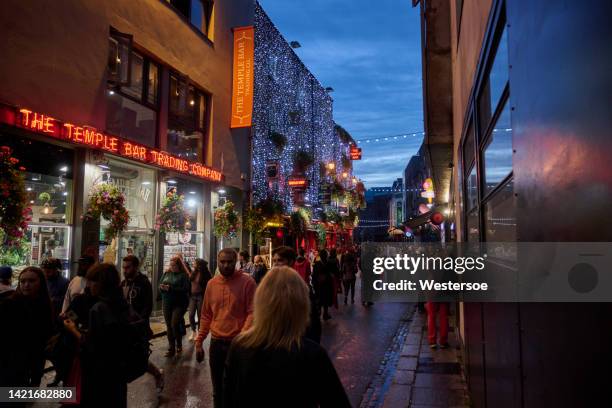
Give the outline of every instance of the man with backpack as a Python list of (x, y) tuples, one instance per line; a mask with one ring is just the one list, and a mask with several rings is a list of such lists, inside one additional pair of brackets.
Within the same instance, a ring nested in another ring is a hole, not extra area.
[[(146, 328), (148, 332), (148, 337), (152, 339), (153, 333), (150, 327), (150, 318), (153, 306), (153, 299), (152, 286), (147, 276), (140, 272), (139, 267), (140, 263), (138, 258), (133, 255), (128, 255), (122, 259), (122, 266), (124, 279), (121, 283), (121, 287), (124, 298), (132, 308), (146, 323)], [(156, 383), (157, 392), (162, 392), (164, 385), (164, 379), (163, 370), (154, 365), (149, 359), (147, 372), (154, 376)]]

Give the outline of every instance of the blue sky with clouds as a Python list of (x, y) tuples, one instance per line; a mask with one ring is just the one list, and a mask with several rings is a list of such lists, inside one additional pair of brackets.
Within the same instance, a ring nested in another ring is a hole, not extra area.
[[(303, 46), (295, 51), (323, 85), (333, 87), (334, 111), (335, 120), (349, 131), (355, 139), (423, 131), (420, 32), (419, 8), (412, 8), (410, 0), (261, 0), (260, 3), (287, 41), (297, 40)], [(422, 135), (384, 143), (362, 143), (363, 159), (354, 163), (355, 174), (364, 180), (367, 187), (380, 186), (390, 186), (397, 177), (401, 177), (408, 160), (418, 149), (422, 141)]]

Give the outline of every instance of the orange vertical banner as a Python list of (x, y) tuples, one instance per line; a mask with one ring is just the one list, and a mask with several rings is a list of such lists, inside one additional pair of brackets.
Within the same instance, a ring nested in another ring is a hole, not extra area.
[(254, 26), (242, 27), (234, 28), (233, 78), (232, 109), (231, 128), (251, 127), (252, 123), (253, 99), (254, 69)]

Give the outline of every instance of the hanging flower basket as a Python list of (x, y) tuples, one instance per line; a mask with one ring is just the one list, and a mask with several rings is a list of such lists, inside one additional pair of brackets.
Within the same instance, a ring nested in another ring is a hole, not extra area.
[(104, 183), (94, 186), (90, 192), (87, 210), (83, 218), (89, 221), (93, 221), (98, 220), (102, 217), (111, 223), (105, 229), (105, 236), (112, 239), (125, 230), (129, 222), (130, 217), (124, 204), (125, 198), (121, 191), (113, 184)]
[(220, 238), (235, 238), (237, 235), (237, 231), (239, 227), (239, 218), (234, 209), (234, 204), (228, 200), (224, 206), (215, 210), (214, 217), (214, 235)]
[(188, 213), (184, 207), (184, 196), (178, 194), (174, 188), (167, 192), (162, 205), (156, 217), (156, 221), (155, 228), (162, 233), (175, 232), (183, 233), (187, 228), (190, 218)]
[(0, 246), (5, 249), (19, 246), (31, 219), (31, 209), (26, 205), (27, 201), (27, 194), (25, 190), (24, 175), (25, 168), (21, 166), (18, 167), (19, 160), (11, 155), (12, 153), (11, 149), (6, 146), (0, 146), (0, 153)]

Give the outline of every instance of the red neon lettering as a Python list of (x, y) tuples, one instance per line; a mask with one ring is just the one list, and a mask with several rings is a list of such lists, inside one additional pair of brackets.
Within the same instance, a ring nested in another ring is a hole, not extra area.
[(176, 164), (176, 159), (174, 157), (170, 156), (168, 158), (168, 166), (171, 168), (177, 168)]
[(146, 153), (147, 149), (144, 147), (137, 147), (139, 154), (138, 155), (140, 160), (145, 161), (146, 161)]
[(25, 109), (20, 109), (20, 113), (22, 114), (22, 125), (26, 127), (29, 127), (30, 113), (33, 113), (29, 110)]
[(66, 128), (68, 132), (67, 137), (69, 140), (72, 139), (72, 130), (74, 126), (73, 124), (69, 123), (64, 123), (64, 127)]
[(43, 130), (43, 127), (45, 116), (41, 114), (40, 115), (34, 111), (33, 115), (34, 114), (33, 118), (29, 126), (33, 129)]
[(84, 131), (84, 141), (85, 143), (93, 145), (95, 143), (96, 135), (97, 137), (95, 130), (93, 129), (89, 129), (85, 128)]
[(118, 150), (117, 145), (118, 141), (117, 138), (111, 137), (104, 135), (104, 144), (103, 149), (115, 152)]
[(97, 132), (95, 135), (95, 140), (94, 142), (95, 146), (101, 146), (103, 142), (104, 137), (102, 133)]
[(128, 142), (124, 142), (123, 145), (123, 150), (122, 155), (127, 156), (131, 156), (133, 155), (132, 150), (132, 145)]
[(83, 133), (83, 128), (81, 127), (75, 126), (74, 129), (74, 141), (79, 143), (83, 143), (83, 137), (82, 139)]
[(42, 129), (44, 133), (54, 133), (54, 119), (48, 116), (44, 117), (43, 129)]

